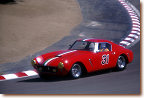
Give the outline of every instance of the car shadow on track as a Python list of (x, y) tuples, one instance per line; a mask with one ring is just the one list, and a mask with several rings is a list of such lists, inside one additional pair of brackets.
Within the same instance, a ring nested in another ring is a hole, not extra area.
[[(63, 77), (59, 77), (53, 76), (46, 79), (43, 79), (39, 78), (39, 77), (25, 80), (24, 80), (18, 82), (54, 82), (65, 81), (76, 80), (78, 79), (74, 79), (68, 76)], [(84, 75), (80, 78), (79, 79), (90, 77), (96, 76), (99, 75), (108, 74), (112, 72), (118, 72), (113, 69), (106, 69), (108, 70), (103, 70), (94, 72)]]

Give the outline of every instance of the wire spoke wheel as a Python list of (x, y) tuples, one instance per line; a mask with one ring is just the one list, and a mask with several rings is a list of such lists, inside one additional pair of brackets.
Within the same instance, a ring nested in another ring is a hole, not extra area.
[(71, 76), (74, 78), (79, 78), (81, 76), (82, 72), (81, 66), (78, 64), (74, 64), (71, 69)]
[(125, 60), (124, 56), (119, 56), (118, 60), (117, 61), (117, 68), (118, 70), (122, 70), (126, 68), (126, 58)]

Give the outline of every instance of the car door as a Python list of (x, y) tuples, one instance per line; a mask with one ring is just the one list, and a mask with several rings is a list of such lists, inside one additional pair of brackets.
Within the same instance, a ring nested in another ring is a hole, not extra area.
[[(112, 61), (114, 58), (113, 52), (112, 49), (112, 45), (108, 43), (101, 42), (100, 44), (99, 42), (97, 49), (98, 47), (98, 52), (94, 52), (93, 55), (92, 59), (94, 66), (94, 70), (97, 70), (104, 69), (112, 67), (113, 63)], [(106, 49), (108, 50), (105, 50)]]

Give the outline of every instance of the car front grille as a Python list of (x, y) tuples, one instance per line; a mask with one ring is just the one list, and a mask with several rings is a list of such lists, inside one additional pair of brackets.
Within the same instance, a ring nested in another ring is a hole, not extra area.
[(37, 70), (40, 72), (45, 72), (56, 73), (57, 72), (57, 68), (56, 67), (46, 66), (37, 66)]

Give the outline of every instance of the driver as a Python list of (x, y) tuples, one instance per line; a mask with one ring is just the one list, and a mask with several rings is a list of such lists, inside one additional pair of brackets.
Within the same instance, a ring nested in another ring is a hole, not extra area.
[(101, 49), (99, 50), (102, 52), (106, 52), (110, 50), (105, 46), (107, 45), (101, 45)]

